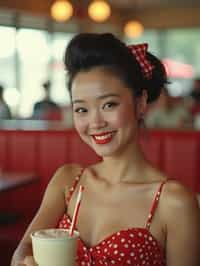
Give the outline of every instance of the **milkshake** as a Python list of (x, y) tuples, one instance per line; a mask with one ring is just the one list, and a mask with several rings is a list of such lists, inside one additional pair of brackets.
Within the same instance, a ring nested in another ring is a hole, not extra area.
[(69, 236), (69, 230), (61, 229), (46, 229), (37, 231), (31, 234), (33, 252), (33, 256), (36, 263), (40, 266), (76, 266), (77, 245), (77, 241), (80, 234), (76, 231), (73, 232), (73, 236)]

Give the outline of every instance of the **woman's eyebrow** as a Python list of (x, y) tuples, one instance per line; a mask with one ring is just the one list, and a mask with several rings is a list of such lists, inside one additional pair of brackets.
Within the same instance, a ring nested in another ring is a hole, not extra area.
[[(110, 94), (105, 94), (97, 97), (97, 99), (101, 99), (99, 100), (104, 99), (110, 97), (120, 97), (120, 95), (115, 93), (108, 93)], [(73, 104), (80, 103), (84, 103), (87, 101), (80, 99), (76, 99), (72, 101)]]
[(115, 93), (108, 93), (110, 94), (105, 94), (98, 97), (96, 98), (100, 99), (104, 99), (110, 97), (120, 97), (120, 95)]

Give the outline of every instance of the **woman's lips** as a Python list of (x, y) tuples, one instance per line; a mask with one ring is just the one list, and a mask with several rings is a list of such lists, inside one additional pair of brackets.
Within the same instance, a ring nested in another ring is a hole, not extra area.
[(92, 136), (96, 144), (106, 144), (112, 141), (114, 134), (114, 132), (106, 132), (108, 133), (104, 133), (93, 135)]

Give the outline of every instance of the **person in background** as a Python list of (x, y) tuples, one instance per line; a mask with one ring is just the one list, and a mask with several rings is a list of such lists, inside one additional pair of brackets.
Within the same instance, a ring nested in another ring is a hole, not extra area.
[(74, 124), (76, 129), (83, 141), (91, 147), (98, 155), (102, 157), (102, 161), (88, 166), (84, 168), (80, 165), (65, 165), (58, 169), (47, 187), (41, 206), (15, 252), (12, 261), (12, 266), (34, 265), (30, 235), (34, 231), (41, 229), (55, 227), (69, 229), (80, 184), (85, 187), (83, 195), (76, 228), (80, 234), (77, 257), (77, 265), (118, 265), (125, 266), (130, 265), (145, 266), (200, 266), (199, 252), (200, 240), (200, 220), (197, 199), (188, 189), (176, 180), (172, 180), (149, 163), (143, 155), (139, 142), (140, 125), (148, 104), (156, 100), (167, 81), (165, 69), (161, 61), (149, 52), (147, 43), (127, 46), (113, 35), (109, 33), (101, 34), (83, 33), (75, 36), (68, 45), (65, 56), (65, 64), (69, 79), (68, 86), (72, 101)]
[(34, 119), (49, 120), (61, 120), (62, 118), (62, 112), (60, 107), (51, 99), (50, 94), (51, 87), (51, 83), (49, 80), (42, 84), (44, 91), (44, 98), (40, 101), (35, 103), (34, 107), (33, 108), (33, 114), (32, 118)]
[(193, 85), (192, 92), (191, 92), (189, 100), (190, 111), (192, 115), (193, 127), (198, 130), (200, 129), (200, 78), (196, 78), (195, 80), (194, 78)]
[(9, 108), (9, 107), (5, 101), (3, 96), (4, 90), (4, 88), (1, 84), (0, 86), (0, 119), (10, 119), (12, 118), (10, 109)]
[(193, 88), (191, 93), (191, 97), (196, 101), (200, 103), (200, 78), (196, 78), (193, 83)]
[(193, 82), (193, 87), (192, 91), (190, 95), (192, 99), (191, 108), (191, 112), (193, 116), (200, 115), (200, 78), (196, 78)]
[(174, 128), (178, 129), (187, 128), (192, 126), (191, 114), (184, 102), (182, 98), (179, 98), (170, 96), (166, 88), (165, 87), (162, 91), (161, 96), (157, 104), (151, 108), (149, 110), (146, 116), (145, 121), (147, 127), (152, 128)]

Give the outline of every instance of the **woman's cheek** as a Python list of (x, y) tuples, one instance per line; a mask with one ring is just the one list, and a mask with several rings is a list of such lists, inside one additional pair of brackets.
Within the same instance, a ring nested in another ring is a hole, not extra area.
[(133, 111), (132, 110), (122, 109), (114, 115), (110, 117), (110, 121), (116, 128), (120, 128), (127, 125), (128, 124), (133, 123), (134, 119), (135, 121), (135, 116)]
[(79, 134), (83, 134), (85, 131), (87, 126), (85, 121), (83, 120), (85, 119), (81, 119), (74, 117), (74, 124), (75, 128), (78, 132)]

